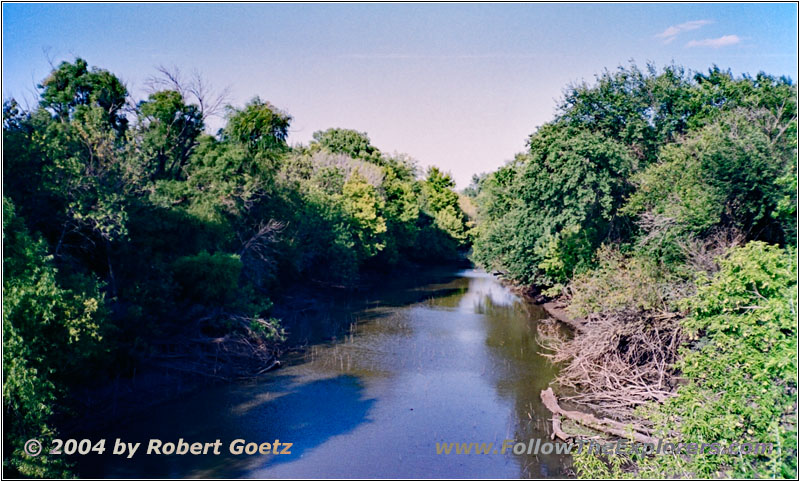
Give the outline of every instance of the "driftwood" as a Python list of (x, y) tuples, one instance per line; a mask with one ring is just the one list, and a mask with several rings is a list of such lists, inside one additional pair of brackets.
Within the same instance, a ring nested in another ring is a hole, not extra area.
[[(564, 432), (561, 427), (561, 419), (559, 413), (553, 413), (552, 422), (553, 429), (553, 433), (551, 436), (551, 440), (557, 437), (562, 440), (566, 441), (574, 437)], [(542, 393), (544, 394), (544, 390)]]
[(256, 372), (256, 376), (267, 372), (277, 367), (281, 367), (281, 362), (278, 360), (274, 360), (271, 364), (260, 370)]
[(563, 303), (554, 301), (550, 301), (541, 305), (551, 317), (569, 326), (578, 333), (581, 333), (585, 331), (584, 320), (572, 318), (565, 310), (566, 305)]
[(537, 328), (537, 342), (550, 353), (543, 354), (555, 363), (562, 364), (555, 382), (560, 386), (572, 389), (575, 393), (563, 399), (585, 405), (602, 415), (626, 422), (639, 422), (633, 414), (635, 407), (651, 402), (661, 402), (673, 395), (677, 385), (674, 366), (681, 340), (681, 330), (678, 322), (679, 314), (646, 312), (628, 310), (593, 314), (586, 318), (583, 331), (576, 333), (571, 337), (563, 334), (556, 322), (541, 321)]
[(631, 439), (641, 443), (649, 443), (656, 444), (657, 440), (650, 436), (635, 430), (630, 425), (626, 425), (616, 421), (605, 418), (599, 419), (591, 414), (578, 411), (571, 411), (562, 409), (551, 387), (541, 392), (541, 399), (546, 408), (553, 413), (553, 427), (554, 435), (563, 440), (574, 438), (563, 432), (561, 428), (561, 416), (565, 417), (592, 429), (627, 439)]

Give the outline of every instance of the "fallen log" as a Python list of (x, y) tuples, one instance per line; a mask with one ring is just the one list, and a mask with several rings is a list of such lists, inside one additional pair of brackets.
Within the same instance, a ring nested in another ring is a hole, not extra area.
[(566, 441), (569, 438), (573, 438), (562, 431), (559, 417), (562, 416), (581, 424), (592, 429), (620, 437), (626, 439), (632, 439), (636, 442), (654, 444), (659, 443), (656, 439), (650, 436), (632, 429), (632, 427), (626, 425), (609, 419), (599, 419), (591, 414), (578, 411), (572, 411), (561, 409), (551, 387), (541, 392), (541, 399), (546, 408), (554, 414), (553, 425), (554, 435)]
[(273, 368), (280, 367), (282, 363), (278, 360), (274, 360), (271, 364), (256, 372), (256, 376), (257, 375), (263, 374), (273, 369)]
[(564, 309), (564, 305), (560, 303), (551, 301), (540, 304), (551, 317), (569, 326), (574, 330), (579, 333), (586, 331), (586, 328), (583, 321), (584, 320), (572, 318)]
[(553, 432), (551, 435), (551, 439), (554, 439), (556, 437), (564, 441), (568, 441), (570, 439), (574, 437), (564, 432), (561, 427), (561, 422), (560, 415), (554, 413), (552, 418)]

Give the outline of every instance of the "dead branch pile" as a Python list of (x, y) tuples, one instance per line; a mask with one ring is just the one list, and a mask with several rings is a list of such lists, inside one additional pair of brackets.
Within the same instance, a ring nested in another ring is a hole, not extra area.
[(680, 248), (685, 257), (687, 263), (694, 271), (703, 272), (710, 274), (717, 272), (719, 268), (717, 261), (720, 256), (723, 256), (736, 246), (742, 246), (746, 240), (746, 236), (741, 232), (734, 228), (723, 228), (715, 231), (701, 238), (695, 237), (689, 237), (678, 242)]
[(278, 365), (276, 347), (257, 332), (263, 330), (277, 330), (269, 320), (257, 319), (229, 315), (230, 322), (237, 325), (237, 329), (222, 336), (208, 336), (204, 334), (203, 326), (209, 319), (204, 318), (197, 321), (195, 328), (183, 335), (152, 343), (153, 352), (149, 358), (148, 364), (169, 370), (205, 377), (224, 380), (253, 377)]
[(552, 361), (563, 365), (555, 381), (561, 386), (572, 389), (576, 394), (561, 398), (586, 405), (597, 411), (621, 420), (631, 420), (633, 408), (651, 401), (661, 401), (673, 394), (676, 388), (675, 373), (672, 367), (676, 360), (681, 337), (677, 313), (648, 313), (630, 310), (589, 315), (583, 322), (583, 329), (571, 339), (563, 335), (556, 322), (540, 323), (538, 331), (538, 343), (552, 353), (546, 354)]

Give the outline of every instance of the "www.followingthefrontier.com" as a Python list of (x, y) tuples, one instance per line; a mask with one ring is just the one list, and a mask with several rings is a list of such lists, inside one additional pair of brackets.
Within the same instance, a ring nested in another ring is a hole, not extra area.
[(750, 442), (725, 444), (721, 443), (676, 443), (660, 439), (655, 443), (632, 442), (620, 439), (615, 442), (600, 442), (593, 440), (578, 439), (573, 442), (552, 442), (539, 439), (530, 439), (527, 443), (506, 439), (499, 450), (493, 443), (436, 443), (436, 454), (441, 455), (457, 454), (464, 455), (482, 455), (511, 453), (518, 455), (581, 454), (584, 450), (588, 453), (599, 455), (672, 455), (676, 454), (746, 455), (772, 454), (773, 443)]

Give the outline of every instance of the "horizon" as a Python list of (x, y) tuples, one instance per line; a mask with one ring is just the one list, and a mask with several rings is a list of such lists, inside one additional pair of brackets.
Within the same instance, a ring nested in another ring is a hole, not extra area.
[[(122, 78), (134, 100), (145, 97), (145, 82), (161, 66), (199, 72), (217, 89), (230, 88), (230, 103), (239, 106), (257, 95), (293, 116), (289, 143), (308, 143), (313, 132), (337, 126), (365, 132), (380, 151), (406, 153), (425, 167), (435, 165), (452, 174), (460, 190), (467, 186), (473, 174), (492, 171), (525, 149), (525, 141), (537, 127), (553, 119), (564, 88), (634, 61), (640, 68), (651, 62), (659, 68), (673, 64), (701, 73), (715, 65), (736, 75), (764, 73), (797, 79), (797, 4), (378, 4), (154, 4), (140, 5), (80, 4), (3, 4), (3, 96), (32, 106), (38, 95), (35, 86), (50, 72), (50, 64), (79, 57)], [(222, 125), (220, 118), (208, 124), (211, 131)]]

